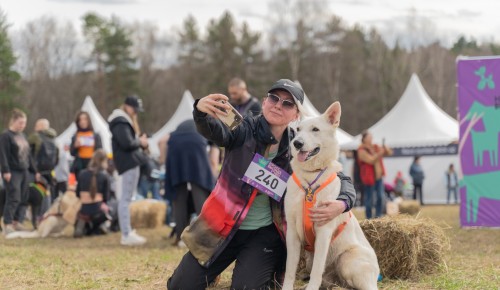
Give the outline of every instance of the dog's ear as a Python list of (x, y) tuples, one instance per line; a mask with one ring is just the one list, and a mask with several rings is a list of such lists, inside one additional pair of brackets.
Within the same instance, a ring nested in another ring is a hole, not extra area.
[(341, 110), (341, 106), (339, 102), (337, 102), (339, 101), (335, 102), (331, 105), (329, 107), (325, 112), (323, 115), (330, 124), (336, 127), (338, 127), (340, 123)]

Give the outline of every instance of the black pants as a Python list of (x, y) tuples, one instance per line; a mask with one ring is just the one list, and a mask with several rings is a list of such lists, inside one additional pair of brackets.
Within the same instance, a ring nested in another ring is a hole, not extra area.
[(209, 194), (209, 192), (200, 187), (193, 183), (191, 183), (191, 191), (188, 191), (187, 183), (184, 183), (175, 187), (176, 198), (173, 202), (173, 206), (174, 218), (176, 223), (175, 230), (178, 239), (183, 231), (187, 226), (189, 222), (189, 218), (191, 213), (189, 209), (189, 199), (191, 198), (193, 202), (194, 208), (196, 214), (200, 214), (203, 205)]
[(60, 181), (62, 182), (57, 182), (55, 186), (55, 197), (52, 199), (55, 200), (59, 195), (60, 194), (64, 194), (67, 190), (68, 184), (67, 186), (67, 181)]
[(106, 213), (101, 210), (101, 206), (102, 202), (96, 202), (94, 203), (86, 204), (82, 204), (78, 217), (77, 226), (82, 222), (84, 223), (83, 228), (80, 228), (81, 232), (76, 235), (80, 234), (88, 236), (93, 235), (97, 235), (101, 234), (100, 225), (108, 220)]
[(27, 170), (23, 171), (14, 171), (9, 172), (11, 173), (11, 178), (9, 183), (4, 180), (3, 179), (6, 192), (5, 199), (4, 214), (3, 212), (4, 220), (4, 224), (10, 224), (14, 221), (22, 223), (24, 221), (28, 200), (28, 185), (29, 181), (28, 179), (29, 175)]
[(413, 197), (414, 200), (418, 199), (417, 198), (417, 190), (419, 193), (420, 204), (423, 205), (423, 199), (422, 184), (414, 184)]
[(234, 261), (237, 260), (233, 271), (231, 289), (266, 289), (273, 282), (275, 273), (280, 271), (285, 259), (286, 249), (277, 230), (273, 224), (256, 230), (239, 230), (219, 257), (208, 268), (202, 267), (190, 252), (185, 254), (179, 265), (170, 278), (167, 283), (167, 289), (175, 290), (179, 289), (200, 290), (205, 289), (222, 272)]

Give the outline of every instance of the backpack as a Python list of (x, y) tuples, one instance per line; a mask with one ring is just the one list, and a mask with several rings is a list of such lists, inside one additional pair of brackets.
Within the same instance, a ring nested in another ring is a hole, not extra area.
[(36, 162), (38, 171), (43, 172), (50, 172), (56, 167), (58, 159), (58, 148), (53, 139), (49, 137), (39, 133), (41, 140), (41, 145), (36, 157)]

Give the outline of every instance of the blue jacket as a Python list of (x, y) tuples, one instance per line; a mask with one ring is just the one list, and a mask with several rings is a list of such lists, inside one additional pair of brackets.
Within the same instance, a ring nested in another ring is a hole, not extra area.
[(422, 184), (425, 177), (423, 170), (420, 164), (413, 162), (410, 168), (410, 169), (409, 173), (413, 180), (413, 184)]

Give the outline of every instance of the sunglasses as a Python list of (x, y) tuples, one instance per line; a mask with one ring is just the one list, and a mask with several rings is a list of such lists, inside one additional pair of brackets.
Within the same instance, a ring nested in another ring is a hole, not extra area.
[(276, 94), (268, 93), (268, 95), (267, 96), (269, 101), (274, 105), (281, 101), (281, 103), (283, 108), (288, 110), (292, 109), (296, 106), (295, 102), (291, 101), (292, 100), (283, 99), (277, 95)]

